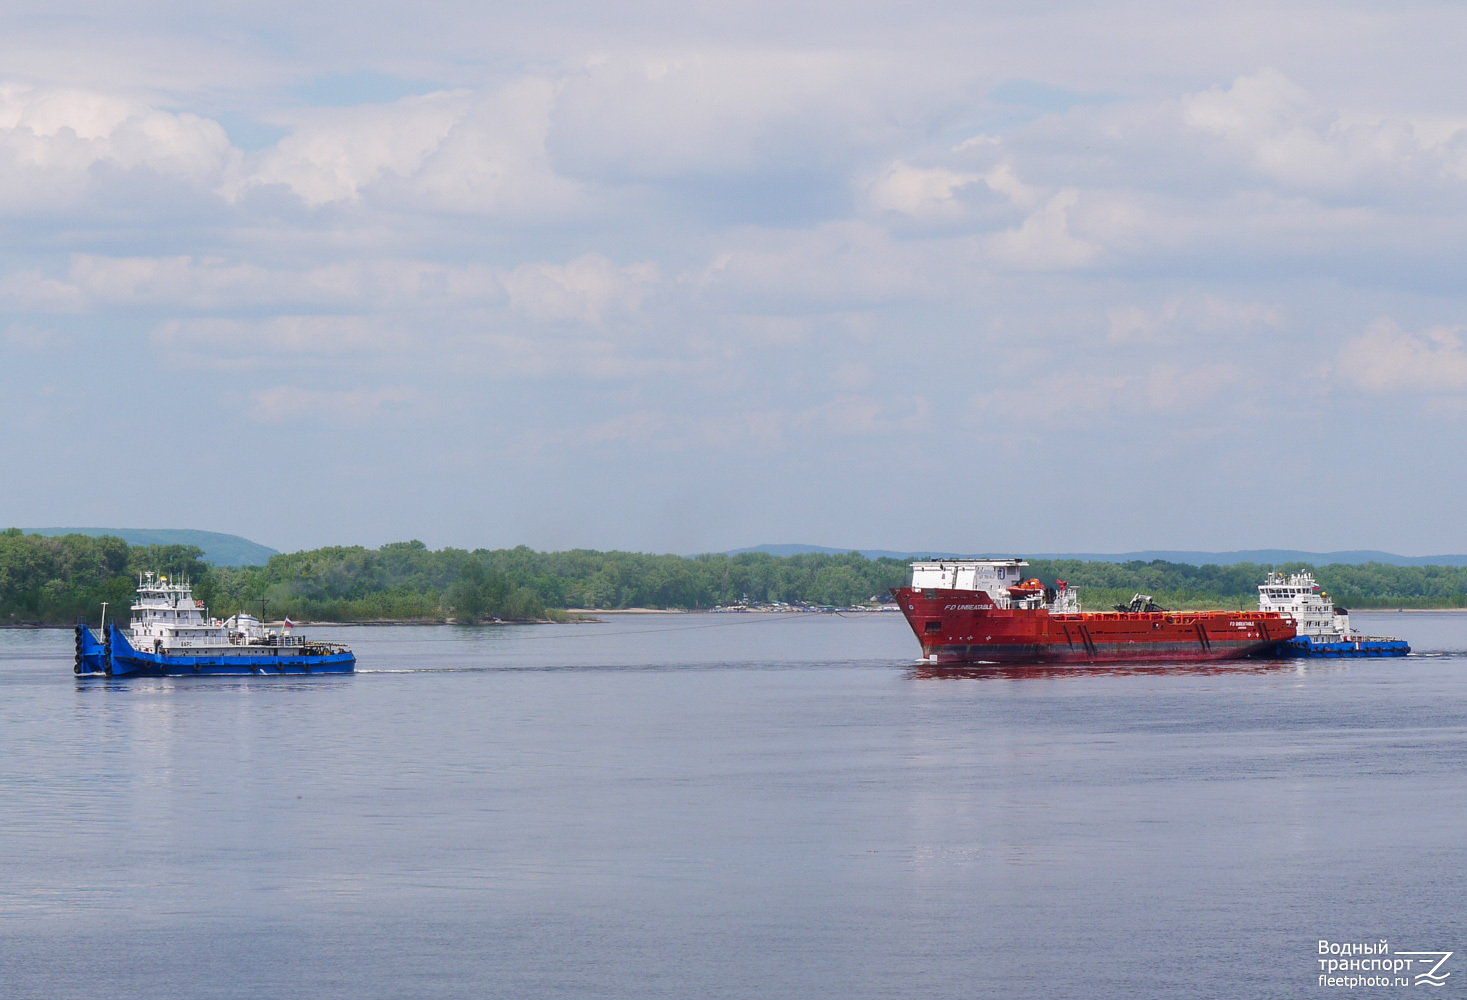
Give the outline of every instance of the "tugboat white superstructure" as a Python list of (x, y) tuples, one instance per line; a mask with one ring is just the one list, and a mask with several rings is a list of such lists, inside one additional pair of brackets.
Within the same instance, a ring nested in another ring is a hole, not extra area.
[(1288, 575), (1273, 571), (1259, 587), (1259, 611), (1276, 612), (1292, 618), (1296, 624), (1297, 636), (1284, 644), (1281, 651), (1287, 655), (1339, 657), (1386, 656), (1406, 656), (1410, 651), (1409, 643), (1398, 638), (1361, 635), (1351, 629), (1348, 610), (1336, 607), (1309, 571)]
[(141, 574), (130, 625), (126, 630), (104, 624), (104, 637), (100, 642), (87, 626), (77, 625), (76, 673), (105, 673), (111, 675), (297, 674), (353, 672), (355, 663), (353, 652), (345, 645), (309, 640), (295, 633), (289, 621), (283, 630), (269, 629), (251, 615), (241, 613), (225, 621), (209, 617), (203, 603), (194, 598), (190, 584), (169, 581), (152, 573)]

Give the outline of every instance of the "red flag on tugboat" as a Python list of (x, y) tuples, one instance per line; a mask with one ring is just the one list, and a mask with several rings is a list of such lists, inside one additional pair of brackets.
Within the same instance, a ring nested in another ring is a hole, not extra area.
[(287, 616), (284, 620), (284, 625), (286, 629), (294, 629), (294, 624)]

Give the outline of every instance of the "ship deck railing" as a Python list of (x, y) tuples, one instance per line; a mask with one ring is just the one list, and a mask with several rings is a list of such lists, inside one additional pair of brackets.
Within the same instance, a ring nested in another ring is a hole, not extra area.
[(330, 652), (346, 652), (350, 649), (346, 644), (311, 639), (301, 636), (271, 636), (256, 639), (242, 638), (230, 638), (227, 645), (234, 646), (265, 648), (299, 648), (308, 647), (326, 650)]
[(1113, 621), (1134, 620), (1148, 621), (1167, 620), (1185, 623), (1197, 621), (1204, 616), (1215, 616), (1221, 614), (1240, 620), (1273, 620), (1281, 616), (1275, 612), (1245, 611), (1232, 611), (1225, 609), (1210, 610), (1141, 612), (1075, 612), (1051, 613), (1051, 619), (1060, 621), (1101, 620)]
[(274, 649), (299, 649), (305, 651), (312, 651), (322, 655), (350, 652), (350, 647), (342, 643), (304, 639), (293, 639), (287, 642), (267, 641), (252, 641), (232, 639), (223, 644), (203, 642), (186, 642), (162, 647), (164, 652), (179, 655), (214, 655), (201, 651), (235, 648)]

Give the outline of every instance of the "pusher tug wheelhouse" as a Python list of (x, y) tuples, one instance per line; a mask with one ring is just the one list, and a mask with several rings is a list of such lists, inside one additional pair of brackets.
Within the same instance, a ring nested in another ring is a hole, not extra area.
[(1337, 607), (1309, 572), (1287, 575), (1274, 571), (1259, 588), (1259, 606), (1261, 611), (1276, 611), (1292, 618), (1296, 622), (1297, 636), (1281, 648), (1288, 655), (1317, 657), (1395, 657), (1410, 654), (1410, 644), (1400, 638), (1362, 635), (1351, 628), (1347, 609)]
[(1211, 661), (1274, 653), (1297, 633), (1292, 620), (1274, 611), (1166, 611), (1139, 594), (1130, 605), (1112, 612), (1082, 612), (1076, 589), (1059, 580), (1051, 589), (1036, 579), (1023, 579), (1028, 562), (1015, 559), (961, 559), (914, 562), (911, 586), (891, 590), (920, 643), (924, 660), (932, 664), (1011, 663), (1085, 664), (1152, 661)]
[(75, 673), (103, 673), (115, 676), (148, 675), (194, 676), (203, 675), (353, 673), (356, 659), (347, 645), (307, 640), (289, 625), (283, 630), (269, 629), (252, 616), (242, 613), (223, 621), (209, 618), (203, 603), (192, 597), (191, 586), (149, 573), (141, 575), (128, 630), (104, 623), (101, 641), (87, 625), (77, 625)]

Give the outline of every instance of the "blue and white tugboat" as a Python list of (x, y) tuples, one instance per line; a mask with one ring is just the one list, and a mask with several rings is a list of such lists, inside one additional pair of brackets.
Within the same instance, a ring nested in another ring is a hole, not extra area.
[(1291, 617), (1296, 622), (1297, 636), (1281, 645), (1280, 652), (1285, 655), (1317, 657), (1373, 657), (1406, 656), (1410, 651), (1410, 645), (1403, 639), (1362, 635), (1351, 630), (1347, 609), (1335, 607), (1332, 600), (1308, 572), (1288, 575), (1273, 571), (1259, 587), (1259, 607), (1261, 611), (1275, 611)]
[(312, 640), (296, 634), (288, 619), (284, 630), (269, 629), (251, 615), (241, 613), (225, 621), (209, 617), (203, 603), (193, 598), (191, 586), (149, 573), (141, 575), (128, 630), (104, 623), (101, 640), (85, 624), (76, 626), (76, 673), (102, 673), (114, 676), (189, 676), (204, 675), (353, 673), (356, 659), (348, 646)]

